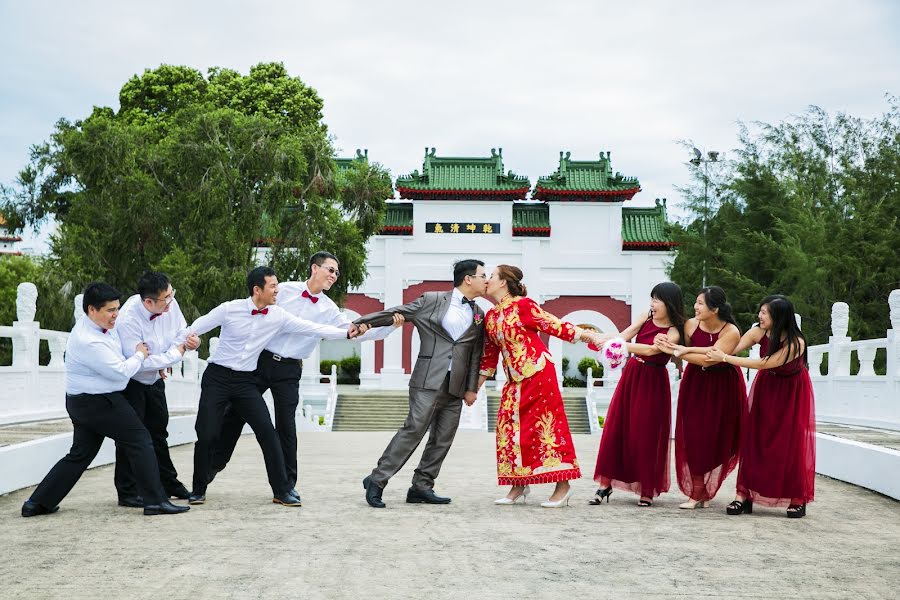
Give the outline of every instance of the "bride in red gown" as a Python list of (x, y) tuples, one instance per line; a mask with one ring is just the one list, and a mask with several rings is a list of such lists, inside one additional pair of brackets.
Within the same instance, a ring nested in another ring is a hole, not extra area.
[(796, 323), (794, 307), (787, 297), (773, 294), (762, 301), (758, 314), (759, 324), (744, 335), (735, 352), (760, 343), (760, 359), (742, 358), (725, 354), (721, 349), (710, 349), (707, 354), (709, 360), (758, 370), (749, 394), (749, 414), (742, 439), (736, 498), (727, 508), (727, 514), (734, 515), (751, 512), (754, 504), (772, 507), (787, 506), (787, 518), (800, 518), (806, 515), (806, 505), (814, 500), (815, 458), (815, 415), (813, 389), (808, 370), (806, 340)]
[[(662, 333), (671, 344), (682, 343), (684, 322), (682, 293), (680, 287), (670, 281), (656, 285), (651, 292), (650, 312), (644, 314), (620, 335), (628, 341), (635, 336), (635, 342), (626, 344), (631, 356), (627, 362), (609, 405), (600, 441), (594, 479), (600, 486), (590, 504), (600, 504), (611, 495), (614, 487), (640, 495), (639, 506), (651, 506), (653, 498), (669, 489), (669, 467), (671, 416), (671, 391), (666, 367), (671, 355), (662, 352), (655, 344), (656, 336)], [(601, 341), (612, 336), (601, 336)]]
[(710, 347), (718, 348), (727, 353), (732, 353), (740, 340), (741, 333), (734, 319), (724, 291), (718, 285), (701, 289), (694, 304), (695, 317), (686, 322), (685, 331), (691, 347), (673, 345), (660, 336), (656, 345), (664, 352), (675, 355), (688, 362), (680, 384), (675, 425), (675, 468), (678, 486), (690, 500), (680, 505), (682, 509), (705, 508), (715, 496), (723, 482), (737, 465), (740, 445), (741, 426), (746, 414), (747, 396), (743, 374), (739, 368), (725, 364), (713, 364), (706, 361), (706, 354)]
[(513, 486), (508, 495), (494, 503), (504, 505), (514, 504), (529, 493), (531, 484), (556, 483), (555, 491), (542, 506), (554, 509), (567, 504), (572, 494), (569, 480), (580, 478), (581, 474), (567, 420), (552, 357), (538, 334), (543, 333), (571, 342), (577, 340), (594, 341), (594, 335), (543, 311), (532, 299), (526, 297), (527, 291), (521, 281), (523, 272), (515, 266), (499, 265), (487, 283), (487, 295), (499, 302), (485, 315), (485, 343), (480, 369), (479, 387), (496, 372), (500, 355), (507, 379), (504, 386), (497, 418), (496, 441), (498, 484)]

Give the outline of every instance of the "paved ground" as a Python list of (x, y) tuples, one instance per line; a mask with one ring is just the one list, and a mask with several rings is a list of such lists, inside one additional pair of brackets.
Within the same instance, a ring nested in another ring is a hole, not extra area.
[[(403, 501), (411, 470), (408, 466), (385, 491), (387, 510), (368, 509), (360, 482), (390, 438), (391, 433), (315, 433), (301, 436), (301, 491), (306, 506), (293, 510), (270, 504), (260, 453), (252, 437), (243, 437), (233, 464), (210, 487), (207, 504), (178, 516), (144, 518), (137, 509), (116, 508), (110, 467), (88, 472), (55, 515), (24, 520), (17, 515), (28, 489), (0, 498), (0, 526), (4, 556), (0, 563), (0, 598), (370, 598), (644, 598), (897, 598), (900, 580), (900, 502), (852, 486), (819, 477), (816, 498), (804, 520), (787, 520), (783, 510), (758, 509), (751, 516), (729, 517), (723, 513), (733, 489), (733, 476), (709, 510), (679, 511), (680, 493), (665, 494), (650, 510), (636, 507), (636, 498), (616, 491), (610, 504), (595, 508), (585, 503), (595, 487), (589, 478), (576, 482), (577, 494), (568, 510), (548, 510), (535, 505), (496, 508), (491, 501), (501, 493), (493, 478), (493, 435), (461, 431), (439, 480), (438, 491), (454, 496), (450, 506), (406, 505)], [(585, 473), (592, 474), (597, 438), (575, 436)], [(186, 474), (190, 473), (190, 446), (174, 450), (176, 465)], [(535, 489), (538, 499), (550, 494), (550, 485)]]

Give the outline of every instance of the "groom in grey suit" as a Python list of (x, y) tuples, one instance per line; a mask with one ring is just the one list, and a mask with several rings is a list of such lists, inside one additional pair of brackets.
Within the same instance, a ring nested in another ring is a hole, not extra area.
[(433, 489), (434, 483), (455, 436), (459, 423), (463, 401), (470, 405), (476, 400), (479, 366), (483, 349), (483, 312), (473, 300), (486, 292), (486, 276), (483, 261), (468, 259), (454, 264), (454, 289), (446, 292), (427, 292), (410, 303), (360, 317), (354, 324), (373, 326), (390, 325), (396, 312), (415, 325), (420, 337), (420, 350), (409, 382), (409, 412), (402, 428), (395, 434), (371, 474), (363, 480), (367, 501), (373, 508), (383, 508), (382, 493), (389, 479), (404, 466), (430, 428), (429, 438), (407, 494), (407, 503), (447, 504), (452, 499), (436, 495)]

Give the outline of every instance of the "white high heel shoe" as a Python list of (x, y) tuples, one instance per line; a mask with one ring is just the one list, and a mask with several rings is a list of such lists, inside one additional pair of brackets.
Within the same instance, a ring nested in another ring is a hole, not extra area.
[(563, 506), (568, 506), (569, 501), (574, 493), (574, 488), (571, 486), (565, 496), (561, 499), (557, 501), (552, 501), (548, 500), (541, 503), (541, 506), (545, 508), (559, 508)]
[(517, 503), (521, 498), (523, 504), (527, 503), (527, 497), (530, 492), (530, 486), (526, 485), (523, 491), (520, 495), (513, 499), (506, 497), (495, 500), (494, 503), (496, 505), (512, 505)]
[(686, 502), (679, 505), (680, 510), (681, 509), (691, 510), (699, 508), (707, 508), (709, 505), (709, 501), (698, 501), (690, 500)]

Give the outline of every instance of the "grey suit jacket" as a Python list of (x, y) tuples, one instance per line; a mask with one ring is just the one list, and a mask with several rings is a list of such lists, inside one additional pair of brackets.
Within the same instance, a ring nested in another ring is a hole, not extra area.
[(442, 326), (442, 320), (449, 307), (452, 291), (444, 292), (427, 292), (410, 303), (360, 317), (354, 322), (358, 325), (391, 326), (394, 312), (401, 314), (405, 320), (414, 324), (420, 336), (420, 349), (410, 380), (410, 387), (432, 390), (439, 390), (445, 378), (452, 358), (452, 367), (448, 390), (451, 395), (461, 398), (467, 391), (476, 392), (479, 373), (479, 366), (483, 350), (483, 330), (484, 312), (476, 305), (472, 324), (455, 342)]

